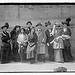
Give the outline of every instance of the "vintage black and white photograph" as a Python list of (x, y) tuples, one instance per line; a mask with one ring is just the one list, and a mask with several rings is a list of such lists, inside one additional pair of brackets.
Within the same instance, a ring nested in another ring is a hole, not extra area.
[(68, 72), (75, 72), (75, 4), (73, 3), (2, 3), (4, 4), (0, 4), (0, 72), (15, 72), (34, 73), (32, 72), (36, 73), (41, 72), (45, 73)]

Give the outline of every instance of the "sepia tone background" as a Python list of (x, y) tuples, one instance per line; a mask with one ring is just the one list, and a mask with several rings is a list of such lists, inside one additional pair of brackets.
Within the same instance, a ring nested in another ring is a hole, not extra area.
[[(46, 21), (51, 21), (52, 25), (56, 22), (66, 21), (64, 20), (69, 17), (72, 19), (70, 23), (71, 24), (70, 28), (72, 32), (72, 35), (70, 40), (71, 44), (71, 51), (74, 58), (75, 58), (75, 5), (0, 5), (0, 28), (3, 24), (4, 25), (5, 22), (8, 22), (10, 26), (10, 30), (16, 25), (26, 26), (26, 22), (29, 20), (33, 23), (34, 27), (37, 23), (37, 22), (41, 22), (44, 26), (44, 24)], [(1, 28), (0, 30), (1, 32)]]

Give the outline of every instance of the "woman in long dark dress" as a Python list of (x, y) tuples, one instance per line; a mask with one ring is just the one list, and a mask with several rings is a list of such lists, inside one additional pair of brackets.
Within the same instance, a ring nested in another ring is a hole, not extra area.
[(13, 30), (10, 32), (11, 36), (12, 44), (12, 60), (17, 61), (18, 59), (17, 54), (18, 56), (18, 45), (17, 40), (19, 32), (21, 27), (19, 26), (15, 26)]
[[(73, 61), (73, 58), (71, 52), (71, 47), (70, 49), (71, 45), (70, 42), (70, 38), (66, 38), (64, 41), (64, 48), (63, 53), (64, 61), (67, 62)], [(66, 36), (71, 37), (71, 33), (72, 35), (71, 30), (67, 27), (67, 23), (66, 20), (63, 24), (64, 28), (63, 29), (63, 35), (68, 35)]]
[(2, 40), (1, 49), (1, 63), (5, 63), (10, 61), (10, 56), (11, 58), (10, 54), (11, 56), (11, 51), (10, 38), (9, 34), (7, 30), (9, 27), (8, 23), (4, 23), (6, 24), (0, 28), (4, 31), (1, 33), (1, 42)]

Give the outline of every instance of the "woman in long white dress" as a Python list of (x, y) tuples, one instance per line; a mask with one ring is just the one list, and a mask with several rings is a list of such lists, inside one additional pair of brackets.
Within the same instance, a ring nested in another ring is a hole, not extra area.
[(21, 62), (24, 60), (24, 53), (26, 53), (27, 46), (28, 38), (27, 34), (25, 33), (25, 29), (23, 28), (21, 28), (21, 30), (19, 34), (17, 39), (18, 45), (19, 46), (18, 53), (20, 54)]

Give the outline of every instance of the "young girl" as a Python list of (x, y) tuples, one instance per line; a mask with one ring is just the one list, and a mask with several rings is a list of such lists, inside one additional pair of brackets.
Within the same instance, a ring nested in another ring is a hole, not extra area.
[(21, 61), (23, 61), (24, 57), (23, 57), (25, 52), (26, 52), (27, 45), (28, 39), (28, 37), (26, 33), (25, 34), (25, 29), (23, 28), (21, 28), (20, 33), (19, 33), (17, 41), (19, 45), (18, 53), (20, 54)]

